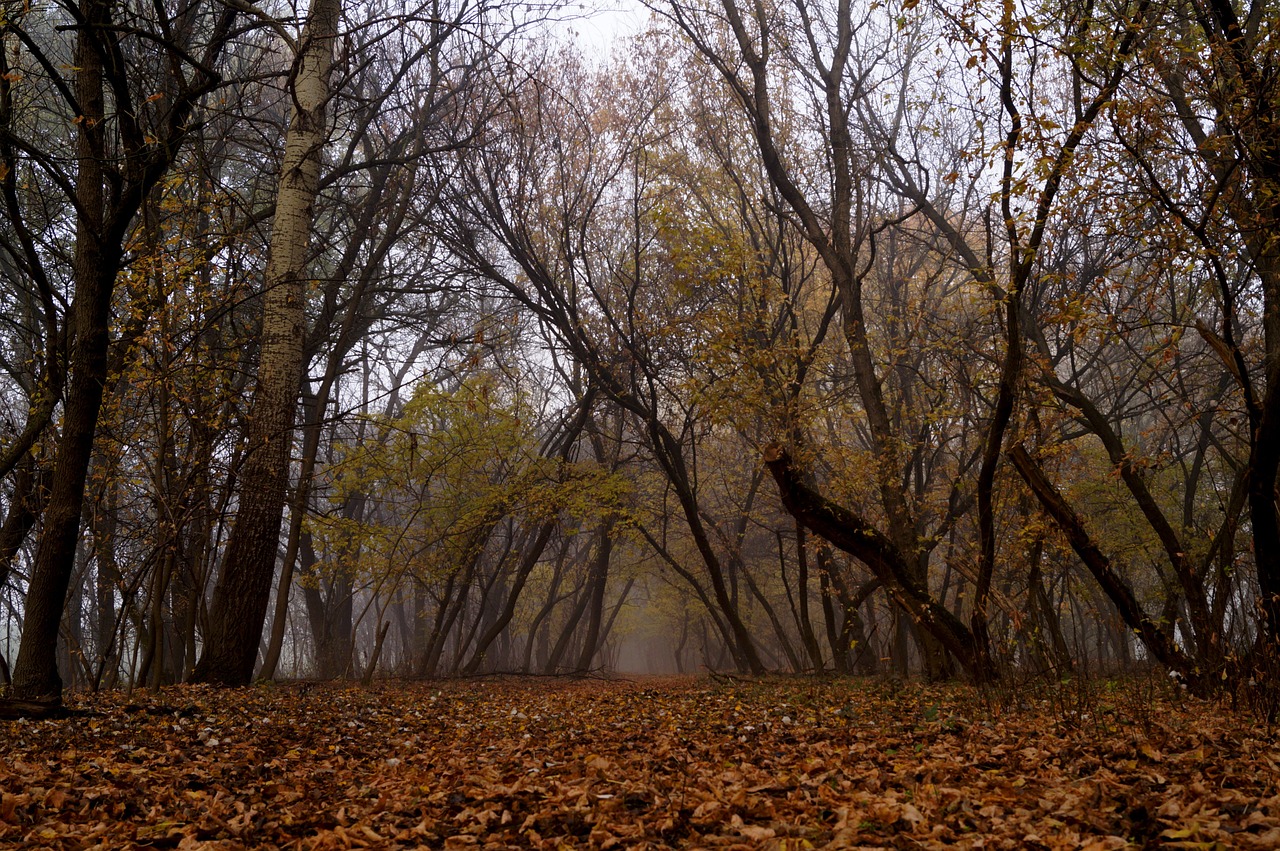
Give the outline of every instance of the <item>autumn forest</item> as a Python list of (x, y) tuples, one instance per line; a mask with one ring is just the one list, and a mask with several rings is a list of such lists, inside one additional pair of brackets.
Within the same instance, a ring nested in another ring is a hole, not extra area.
[(169, 846), (460, 847), (963, 844), (981, 836), (1016, 847), (1112, 847), (1158, 842), (1280, 843), (1276, 737), (1280, 672), (1280, 6), (1265, 0), (647, 0), (602, 35), (600, 10), (548, 0), (3, 0), (0, 20), (0, 718), (0, 840), (69, 847)]

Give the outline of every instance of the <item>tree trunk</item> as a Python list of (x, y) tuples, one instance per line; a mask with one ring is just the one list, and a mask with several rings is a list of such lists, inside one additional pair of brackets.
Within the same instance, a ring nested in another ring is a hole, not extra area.
[(375, 644), (366, 669), (362, 678), (362, 685), (367, 687), (371, 685), (379, 663), (387, 634), (391, 625), (390, 620), (382, 623), (377, 630)]
[(565, 574), (564, 568), (569, 549), (567, 544), (562, 543), (557, 554), (549, 587), (545, 601), (531, 622), (528, 630), (523, 662), (521, 670), (526, 673), (533, 673), (536, 648), (542, 648), (537, 659), (540, 667), (545, 663), (549, 629), (547, 625), (547, 619), (556, 606), (563, 598), (559, 591)]
[(266, 273), (258, 383), (249, 416), (247, 456), (240, 477), (239, 506), (223, 566), (214, 594), (204, 652), (192, 675), (193, 681), (233, 685), (246, 685), (251, 679), (269, 601), (289, 476), (289, 450), (303, 368), (307, 253), (326, 131), (326, 106), (330, 96), (329, 79), (341, 0), (314, 0), (302, 38), (293, 88), (294, 106), (287, 132)]
[(318, 579), (303, 586), (308, 620), (314, 643), (317, 679), (331, 680), (353, 675), (354, 629), (354, 577), (360, 546), (351, 529), (364, 521), (367, 498), (360, 493), (345, 499), (340, 512), (344, 525), (338, 531), (334, 564), (326, 567), (324, 577), (316, 577), (315, 564), (308, 564), (306, 573)]
[[(208, 32), (202, 55), (192, 56), (196, 45), (167, 43), (170, 20), (156, 20), (155, 40), (137, 39), (148, 50), (158, 47), (159, 54), (143, 65), (162, 69), (160, 78), (140, 80), (130, 75), (142, 65), (129, 65), (119, 42), (125, 35), (113, 20), (114, 0), (80, 0), (75, 30), (76, 43), (68, 89), (79, 112), (74, 119), (76, 141), (74, 198), (77, 221), (72, 273), (75, 289), (68, 339), (72, 339), (67, 390), (47, 505), (28, 590), (21, 648), (14, 672), (14, 697), (55, 702), (61, 701), (61, 681), (56, 668), (58, 627), (75, 562), (86, 480), (108, 372), (112, 296), (126, 241), (136, 215), (148, 193), (170, 169), (188, 131), (190, 113), (200, 97), (218, 82), (214, 69), (237, 12), (225, 6)], [(130, 101), (137, 87), (148, 92), (169, 90), (160, 116)], [(109, 85), (112, 94), (108, 116), (105, 90)], [(157, 119), (143, 127), (141, 116)]]
[(849, 674), (848, 652), (849, 648), (848, 639), (843, 628), (843, 620), (837, 618), (835, 590), (831, 579), (826, 572), (819, 572), (819, 587), (821, 604), (823, 613), (826, 638), (833, 657), (833, 668), (837, 674)]
[(103, 57), (98, 31), (111, 27), (111, 0), (82, 0), (79, 9), (85, 23), (77, 39), (75, 94), (82, 112), (77, 127), (77, 228), (73, 264), (76, 292), (73, 310), (74, 343), (71, 352), (69, 384), (50, 492), (26, 600), (20, 650), (13, 672), (12, 694), (17, 699), (60, 703), (62, 684), (57, 668), (57, 643), (59, 626), (75, 560), (86, 481), (107, 371), (111, 298), (122, 249), (104, 233), (105, 102)]
[(320, 436), (319, 421), (320, 402), (303, 387), (303, 446), (298, 479), (290, 506), (290, 518), (281, 570), (276, 592), (271, 629), (262, 667), (258, 676), (265, 681), (275, 678), (283, 645), (288, 615), (289, 602), (301, 541), (303, 521), (310, 501), (311, 481), (317, 457)]
[(520, 593), (534, 568), (558, 524), (558, 519), (553, 517), (544, 521), (529, 546), (529, 550), (523, 555), (505, 602), (494, 620), (477, 640), (476, 647), (463, 669), (465, 674), (472, 675), (479, 671), (485, 660), (486, 653), (491, 645), (506, 628), (514, 615)]
[(612, 530), (614, 522), (610, 519), (606, 519), (601, 524), (599, 545), (591, 566), (589, 597), (587, 613), (588, 621), (576, 669), (580, 672), (590, 671), (600, 642), (604, 613), (604, 600), (613, 545)]
[[(809, 567), (808, 550), (805, 533), (802, 525), (796, 522), (797, 570), (797, 597), (798, 623), (801, 639), (815, 671), (822, 672), (824, 665), (823, 658), (813, 626), (809, 609)], [(782, 540), (780, 534), (778, 538), (780, 558), (782, 557)]]
[(12, 564), (28, 535), (42, 512), (47, 494), (48, 476), (33, 457), (28, 454), (16, 469), (14, 476), (14, 488), (9, 501), (9, 507), (3, 524), (0, 528), (0, 588), (6, 584), (12, 569)]

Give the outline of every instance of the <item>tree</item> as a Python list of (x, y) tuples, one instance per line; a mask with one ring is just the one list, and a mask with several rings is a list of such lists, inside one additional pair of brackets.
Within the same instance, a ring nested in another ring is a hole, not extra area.
[[(878, 363), (873, 328), (867, 316), (867, 286), (876, 235), (893, 222), (893, 214), (878, 208), (870, 173), (877, 156), (868, 149), (867, 103), (876, 80), (904, 69), (892, 55), (892, 40), (880, 15), (856, 23), (851, 3), (820, 7), (748, 7), (726, 0), (715, 12), (675, 3), (661, 7), (694, 49), (718, 74), (756, 145), (762, 168), (796, 225), (822, 261), (840, 306), (841, 327), (874, 472), (877, 503), (887, 530), (878, 540), (895, 551), (876, 554), (871, 565), (893, 598), (924, 631), (918, 635), (927, 671), (937, 677), (947, 673), (949, 652), (979, 681), (995, 675), (982, 644), (959, 619), (932, 615), (938, 608), (928, 592), (928, 558), (938, 537), (926, 533), (906, 487), (909, 452), (895, 414), (905, 395), (892, 396), (898, 374)], [(784, 504), (816, 533), (849, 541), (804, 506), (817, 508), (817, 492), (804, 483), (808, 475), (796, 469), (794, 456), (779, 444), (765, 452), (778, 485), (802, 488), (794, 494), (782, 493)], [(823, 140), (822, 157), (813, 164), (792, 124), (807, 120), (807, 130)], [(813, 104), (810, 116), (800, 111), (799, 103)], [(864, 546), (854, 556), (873, 556)], [(873, 528), (864, 517), (860, 530)], [(943, 528), (955, 520), (944, 516)]]
[[(30, 32), (25, 25), (38, 20), (38, 11), (5, 23), (6, 34), (14, 31), (62, 100), (58, 106), (71, 118), (75, 131), (74, 176), (62, 171), (56, 154), (16, 135), (12, 119), (3, 129), (8, 150), (24, 150), (68, 197), (76, 211), (71, 273), (75, 294), (69, 328), (68, 382), (61, 429), (25, 610), (22, 643), (14, 673), (13, 694), (19, 699), (60, 702), (61, 681), (56, 664), (58, 629), (75, 559), (86, 481), (107, 371), (113, 293), (137, 214), (179, 156), (201, 99), (218, 85), (217, 65), (236, 13), (231, 7), (214, 8), (196, 4), (170, 10), (158, 5), (143, 13), (111, 0), (84, 0), (62, 10), (74, 24), (74, 58), (68, 78), (62, 76), (57, 44), (43, 41), (50, 33), (42, 27)], [(23, 247), (29, 270), (41, 269), (42, 259)]]
[(1280, 470), (1280, 270), (1280, 244), (1275, 235), (1280, 224), (1280, 146), (1277, 142), (1280, 102), (1274, 5), (1263, 1), (1238, 6), (1210, 0), (1169, 7), (1159, 37), (1150, 44), (1146, 81), (1160, 94), (1161, 102), (1150, 110), (1136, 106), (1117, 115), (1116, 128), (1133, 172), (1159, 210), (1181, 231), (1204, 273), (1215, 304), (1212, 314), (1192, 323), (1210, 351), (1221, 361), (1221, 374), (1229, 379), (1248, 427), (1242, 433), (1247, 450), (1243, 466), (1255, 575), (1264, 616), (1257, 649), (1273, 656), (1280, 630), (1280, 522), (1277, 518), (1277, 475)]
[[(472, 129), (458, 117), (465, 102), (485, 95), (477, 86), (492, 47), (469, 37), (470, 26), (487, 14), (487, 6), (454, 5), (451, 19), (437, 17), (441, 11), (407, 6), (403, 17), (365, 26), (346, 35), (363, 62), (348, 70), (335, 87), (333, 108), (341, 118), (333, 131), (335, 149), (321, 182), (312, 270), (320, 290), (311, 297), (304, 357), (320, 378), (303, 380), (303, 421), (297, 481), (289, 501), (289, 525), (275, 602), (271, 634), (259, 677), (273, 677), (280, 657), (303, 522), (308, 509), (324, 424), (322, 413), (338, 402), (343, 374), (351, 369), (352, 353), (372, 339), (385, 341), (373, 347), (403, 358), (394, 371), (387, 410), (397, 406), (400, 388), (419, 354), (429, 351), (453, 311), (461, 323), (470, 307), (466, 293), (432, 271), (430, 217), (435, 198), (428, 188), (440, 153), (467, 143)], [(413, 340), (406, 352), (393, 338), (404, 328), (412, 328)]]
[[(1246, 258), (1266, 249), (1238, 228), (1245, 209), (1227, 200), (1242, 198), (1223, 182), (1232, 169), (1218, 154), (1234, 149), (1226, 134), (1216, 146), (1195, 116), (1191, 66), (1168, 63), (1170, 41), (1187, 57), (1188, 25), (1176, 9), (1159, 9), (1161, 28), (1147, 27), (1146, 39), (1130, 41), (1134, 73), (1115, 77), (1116, 109), (1107, 108), (1111, 131), (1064, 176), (1065, 190), (1077, 198), (1089, 194), (1092, 215), (1049, 225), (1044, 278), (1027, 303), (1022, 321), (1034, 348), (1041, 386), (1071, 414), (1070, 426), (1094, 437), (1128, 498), (1123, 510), (1138, 520), (1143, 553), (1118, 570), (1107, 555), (1107, 531), (1089, 527), (1077, 501), (1052, 484), (1037, 455), (1019, 447), (1014, 464), (1112, 600), (1127, 625), (1161, 662), (1181, 672), (1195, 689), (1211, 692), (1230, 680), (1226, 624), (1249, 621), (1233, 616), (1235, 539), (1249, 488), (1258, 477), (1254, 447), (1262, 422), (1254, 401), (1262, 371), (1248, 367), (1248, 328), (1237, 307), (1256, 281), (1266, 281)], [(1244, 439), (1249, 459), (1241, 458), (1230, 419), (1253, 408)], [(1161, 591), (1147, 604), (1136, 591), (1148, 564)], [(1093, 60), (1081, 52), (1073, 69), (1081, 75)], [(1255, 554), (1267, 551), (1256, 536), (1267, 528), (1253, 523)], [(1117, 167), (1127, 175), (1122, 193), (1115, 189)], [(1210, 16), (1201, 16), (1202, 36), (1215, 27)], [(1256, 565), (1260, 590), (1263, 586), (1264, 557)], [(1227, 392), (1234, 384), (1241, 398), (1233, 403)], [(1151, 89), (1163, 92), (1164, 101), (1149, 99)], [(1134, 185), (1146, 186), (1147, 195), (1131, 192)]]
[(204, 649), (192, 675), (192, 680), (240, 686), (251, 679), (270, 591), (287, 488), (294, 413), (303, 371), (304, 318), (312, 209), (319, 186), (322, 150), (327, 135), (326, 108), (331, 96), (330, 75), (341, 7), (339, 0), (313, 0), (297, 47), (296, 72), (292, 76), (293, 107), (286, 137), (263, 292), (262, 346), (257, 372), (257, 385), (249, 415), (245, 464), (241, 472), (237, 518), (214, 594)]

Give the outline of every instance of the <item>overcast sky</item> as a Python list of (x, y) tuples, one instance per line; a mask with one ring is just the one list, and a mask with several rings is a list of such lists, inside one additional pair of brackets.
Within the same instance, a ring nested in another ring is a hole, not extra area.
[(574, 32), (585, 48), (592, 46), (607, 51), (616, 38), (636, 33), (648, 19), (650, 12), (636, 0), (590, 0), (580, 6), (583, 17), (570, 20), (565, 27)]

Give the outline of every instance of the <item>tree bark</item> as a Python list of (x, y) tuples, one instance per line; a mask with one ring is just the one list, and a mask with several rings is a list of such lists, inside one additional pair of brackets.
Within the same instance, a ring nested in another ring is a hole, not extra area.
[(527, 551), (523, 554), (510, 590), (506, 596), (505, 603), (495, 619), (477, 640), (476, 647), (463, 669), (464, 674), (472, 675), (478, 672), (485, 661), (486, 651), (506, 628), (514, 615), (519, 596), (529, 576), (535, 567), (558, 524), (558, 518), (552, 517), (543, 521)]
[(264, 285), (261, 355), (247, 429), (248, 448), (240, 478), (239, 505), (223, 566), (214, 593), (204, 650), (192, 676), (192, 681), (232, 685), (246, 685), (251, 679), (268, 605), (289, 478), (289, 456), (296, 405), (302, 379), (308, 247), (326, 132), (326, 106), (330, 96), (329, 80), (341, 0), (314, 0), (301, 41), (292, 91), (294, 104), (287, 132)]
[[(803, 526), (797, 522), (796, 527), (797, 566), (797, 619), (802, 641), (814, 670), (819, 672), (823, 670), (823, 660), (809, 610), (809, 567), (808, 550)], [(781, 534), (779, 535), (779, 553), (782, 558)]]
[(32, 456), (26, 456), (16, 470), (13, 490), (3, 524), (0, 528), (0, 588), (6, 584), (12, 569), (12, 564), (27, 536), (34, 527), (43, 509), (47, 496), (48, 476)]
[(83, 0), (79, 8), (86, 24), (76, 42), (76, 96), (82, 111), (78, 125), (76, 202), (78, 207), (76, 242), (73, 263), (76, 291), (73, 316), (74, 342), (71, 354), (71, 375), (49, 498), (26, 601), (20, 650), (13, 672), (13, 693), (16, 698), (42, 702), (61, 701), (62, 682), (57, 669), (56, 656), (58, 629), (74, 564), (87, 474), (106, 374), (111, 298), (121, 248), (105, 244), (104, 181), (105, 146), (103, 138), (105, 115), (103, 56), (92, 28), (108, 28), (112, 12), (109, 0)]

